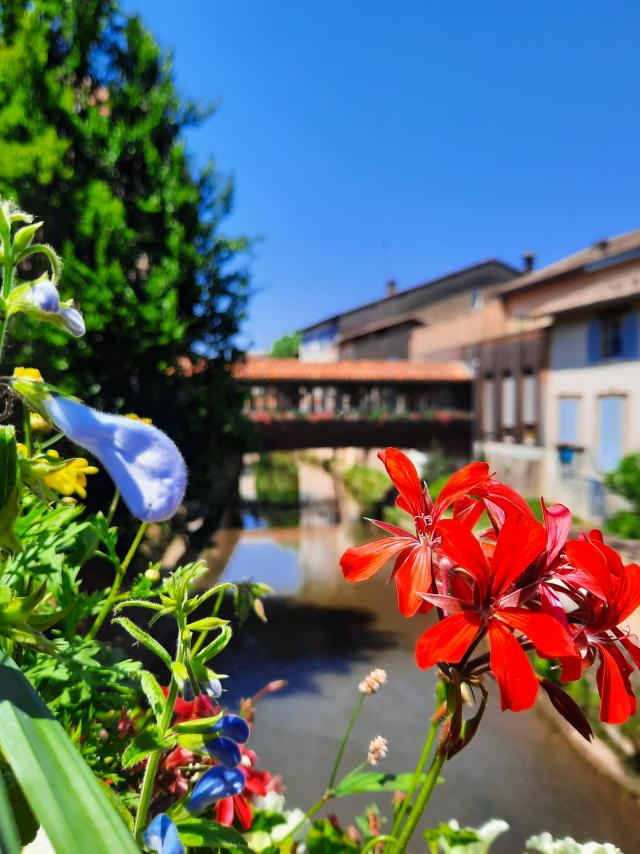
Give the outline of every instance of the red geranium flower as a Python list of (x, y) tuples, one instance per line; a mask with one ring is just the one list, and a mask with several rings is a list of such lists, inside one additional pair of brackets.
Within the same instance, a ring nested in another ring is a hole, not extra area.
[[(441, 517), (447, 509), (473, 492), (488, 479), (488, 465), (484, 463), (473, 463), (453, 474), (435, 501), (431, 500), (427, 487), (421, 483), (414, 464), (397, 448), (389, 448), (378, 454), (399, 494), (395, 504), (413, 518), (415, 534), (382, 521), (371, 520), (376, 525), (393, 536), (348, 549), (343, 555), (340, 562), (344, 577), (349, 581), (356, 582), (368, 579), (380, 570), (392, 558), (396, 559), (393, 573), (396, 585), (399, 611), (405, 616), (410, 617), (416, 614), (425, 603), (419, 594), (430, 590), (432, 585), (432, 552), (436, 544), (437, 530)], [(459, 506), (458, 516), (467, 516), (476, 509), (472, 501)]]
[(528, 638), (541, 655), (549, 658), (575, 655), (575, 648), (569, 633), (561, 623), (549, 614), (511, 606), (508, 595), (511, 587), (543, 552), (547, 543), (547, 535), (542, 525), (519, 513), (506, 518), (495, 543), (486, 543), (484, 549), (468, 528), (457, 520), (443, 520), (439, 527), (443, 551), (456, 567), (448, 572), (455, 583), (456, 595), (424, 594), (424, 598), (450, 615), (424, 633), (418, 642), (416, 650), (417, 664), (424, 669), (440, 662), (459, 663), (487, 631), (490, 645), (490, 667), (499, 684), (502, 709), (523, 710), (532, 707), (538, 691), (538, 679), (514, 631)]
[(216, 821), (226, 826), (232, 826), (236, 817), (243, 831), (249, 830), (253, 820), (253, 808), (251, 802), (255, 796), (265, 796), (270, 790), (279, 788), (279, 779), (268, 773), (270, 772), (256, 768), (257, 754), (243, 745), (239, 745), (242, 755), (242, 761), (239, 767), (246, 778), (245, 787), (242, 794), (222, 799), (217, 802), (215, 806)]
[(563, 681), (572, 681), (580, 677), (585, 667), (590, 666), (598, 655), (600, 663), (596, 678), (601, 699), (600, 716), (603, 722), (615, 724), (623, 723), (636, 711), (637, 703), (629, 678), (633, 668), (624, 651), (640, 669), (640, 646), (618, 627), (640, 606), (640, 567), (635, 564), (624, 565), (618, 554), (605, 544), (600, 531), (592, 531), (589, 536), (567, 544), (566, 549), (569, 560), (577, 575), (585, 581), (580, 590), (572, 591), (571, 596), (577, 608), (569, 613), (570, 620), (575, 627), (575, 640), (579, 653), (563, 660)]

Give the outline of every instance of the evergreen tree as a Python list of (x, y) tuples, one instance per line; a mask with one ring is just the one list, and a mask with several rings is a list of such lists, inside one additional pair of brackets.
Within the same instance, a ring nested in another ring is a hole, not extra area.
[[(113, 0), (8, 0), (0, 6), (0, 192), (45, 221), (43, 239), (62, 251), (64, 269), (60, 290), (62, 298), (74, 298), (85, 315), (87, 338), (73, 341), (54, 327), (15, 322), (7, 360), (14, 364), (46, 366), (46, 379), (102, 408), (133, 410), (171, 431), (191, 462), (192, 483), (209, 476), (202, 460), (214, 461), (227, 437), (236, 436), (241, 398), (225, 367), (238, 356), (235, 340), (247, 301), (247, 276), (237, 261), (247, 249), (246, 239), (227, 239), (219, 229), (232, 204), (232, 185), (211, 165), (199, 172), (187, 158), (183, 130), (204, 120), (208, 112), (178, 98), (172, 79), (170, 62), (138, 18), (124, 15)], [(38, 271), (23, 269), (29, 279)]]

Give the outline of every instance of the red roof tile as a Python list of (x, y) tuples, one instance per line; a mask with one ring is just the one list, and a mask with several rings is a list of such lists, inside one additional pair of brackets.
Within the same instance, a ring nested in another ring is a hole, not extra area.
[(346, 360), (319, 363), (290, 359), (266, 358), (250, 358), (245, 362), (235, 364), (232, 369), (234, 377), (240, 381), (263, 383), (283, 381), (300, 382), (462, 382), (471, 380), (470, 369), (462, 362), (431, 362), (396, 360)]

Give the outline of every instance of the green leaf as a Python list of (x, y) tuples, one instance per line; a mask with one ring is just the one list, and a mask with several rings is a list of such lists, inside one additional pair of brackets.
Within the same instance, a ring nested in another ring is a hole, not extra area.
[(72, 854), (114, 854), (137, 854), (138, 850), (131, 835), (104, 794), (98, 782), (64, 731), (10, 657), (0, 652), (0, 747), (36, 818), (44, 828), (54, 850)]
[(149, 671), (143, 670), (140, 676), (141, 687), (158, 723), (159, 723), (163, 713), (166, 700), (160, 686), (155, 678)]
[(440, 848), (441, 841), (447, 844), (447, 851), (450, 847), (457, 846), (467, 846), (480, 841), (478, 834), (474, 830), (462, 828), (458, 829), (450, 827), (448, 824), (441, 823), (435, 828), (428, 829), (423, 833), (424, 838), (432, 852), (437, 852)]
[(172, 662), (170, 657), (166, 650), (153, 638), (129, 619), (125, 617), (119, 617), (112, 620), (112, 622), (120, 625), (137, 640), (145, 646), (152, 652), (171, 670), (172, 666)]
[(199, 733), (205, 733), (222, 717), (222, 712), (214, 716), (203, 718), (199, 718), (177, 724), (172, 728), (175, 732), (188, 734)]
[(0, 850), (4, 854), (19, 854), (21, 847), (20, 839), (13, 815), (10, 801), (2, 773), (0, 773)]
[(44, 224), (41, 222), (37, 222), (20, 228), (16, 233), (13, 242), (13, 248), (14, 258), (22, 251), (30, 245), (36, 232)]
[(227, 645), (231, 639), (232, 635), (232, 629), (228, 626), (221, 626), (219, 635), (214, 640), (201, 650), (193, 657), (194, 661), (204, 664), (213, 657), (221, 652)]
[(396, 775), (390, 773), (372, 772), (361, 772), (356, 770), (350, 773), (339, 782), (334, 790), (335, 798), (365, 792), (398, 791), (407, 791), (413, 776), (410, 772)]
[(347, 854), (347, 852), (356, 852), (360, 850), (360, 847), (350, 840), (341, 832), (336, 829), (329, 820), (324, 819), (314, 823), (307, 836), (306, 844), (309, 854)]
[(123, 768), (128, 768), (140, 762), (152, 753), (161, 752), (172, 749), (177, 744), (177, 739), (172, 735), (168, 735), (163, 738), (161, 731), (156, 725), (150, 725), (139, 735), (131, 741), (123, 753), (121, 760)]
[(241, 835), (232, 828), (221, 825), (216, 822), (200, 818), (188, 818), (177, 822), (180, 839), (187, 847), (197, 847), (220, 848), (226, 851), (237, 852), (244, 854), (251, 854), (251, 850)]

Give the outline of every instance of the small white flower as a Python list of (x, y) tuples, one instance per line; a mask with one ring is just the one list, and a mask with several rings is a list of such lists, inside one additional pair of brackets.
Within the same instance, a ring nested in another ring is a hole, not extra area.
[(284, 812), (285, 804), (285, 800), (284, 795), (272, 790), (267, 792), (265, 796), (256, 796), (253, 801), (256, 810), (278, 813), (282, 814)]
[(58, 395), (52, 395), (41, 401), (41, 405), (50, 421), (76, 444), (88, 450), (100, 461), (111, 477), (132, 514), (143, 521), (150, 522), (164, 521), (174, 515), (181, 503), (186, 489), (187, 473), (183, 457), (174, 442), (154, 425), (122, 416), (99, 412), (78, 401)]
[(72, 301), (61, 302), (56, 285), (46, 277), (30, 285), (20, 286), (12, 291), (8, 299), (8, 316), (20, 311), (36, 315), (41, 319), (59, 325), (74, 337), (82, 337), (85, 333), (85, 324), (81, 313), (73, 307)]
[(364, 694), (370, 694), (375, 693), (387, 682), (387, 675), (386, 671), (380, 668), (376, 668), (359, 683), (359, 691)]
[(368, 748), (367, 763), (373, 766), (377, 765), (380, 761), (386, 757), (388, 750), (388, 740), (378, 734), (370, 743)]
[(622, 854), (622, 851), (611, 843), (598, 843), (593, 841), (581, 844), (569, 837), (562, 839), (554, 839), (550, 833), (546, 832), (529, 839), (526, 844), (526, 850), (528, 854)]

